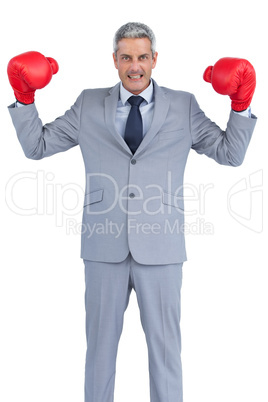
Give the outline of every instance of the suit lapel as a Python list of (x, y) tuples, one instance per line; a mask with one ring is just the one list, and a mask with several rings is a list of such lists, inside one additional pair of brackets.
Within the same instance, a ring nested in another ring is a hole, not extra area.
[(166, 119), (169, 108), (170, 101), (165, 91), (157, 85), (153, 79), (154, 89), (154, 103), (155, 101), (153, 118), (151, 126), (149, 129), (135, 154), (136, 155), (144, 151), (158, 132), (162, 126)]
[(119, 142), (120, 146), (124, 148), (128, 153), (132, 154), (128, 146), (125, 141), (122, 137), (118, 132), (116, 128), (115, 121), (116, 111), (119, 97), (120, 83), (119, 83), (113, 87), (110, 91), (109, 95), (105, 98), (105, 118), (106, 124), (108, 129), (115, 139)]

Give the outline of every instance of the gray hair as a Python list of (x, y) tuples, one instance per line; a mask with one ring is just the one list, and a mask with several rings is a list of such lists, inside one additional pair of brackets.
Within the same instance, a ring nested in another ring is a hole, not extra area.
[(118, 43), (121, 39), (128, 38), (148, 38), (151, 42), (151, 47), (152, 55), (154, 56), (156, 45), (156, 41), (155, 36), (152, 30), (146, 25), (142, 23), (134, 22), (130, 22), (122, 26), (116, 31), (113, 42), (114, 52), (115, 56), (116, 56), (118, 49)]

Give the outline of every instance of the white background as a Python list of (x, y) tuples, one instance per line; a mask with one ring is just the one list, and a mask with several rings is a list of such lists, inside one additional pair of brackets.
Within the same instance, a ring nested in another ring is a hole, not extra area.
[[(267, 278), (267, 217), (266, 213), (267, 149), (267, 12), (263, 0), (245, 1), (223, 0), (146, 2), (108, 1), (71, 1), (59, 2), (48, 0), (44, 2), (12, 0), (1, 7), (1, 58), (0, 69), (1, 91), (1, 145), (0, 149), (1, 181), (0, 362), (0, 400), (4, 402), (82, 402), (85, 346), (84, 321), (84, 287), (83, 264), (80, 258), (80, 235), (74, 232), (68, 233), (67, 218), (73, 218), (80, 222), (84, 173), (79, 147), (40, 161), (26, 160), (20, 147), (6, 107), (13, 102), (14, 97), (6, 75), (7, 62), (14, 56), (29, 50), (35, 50), (57, 59), (60, 69), (48, 86), (36, 94), (36, 104), (43, 122), (49, 122), (66, 111), (84, 88), (112, 86), (119, 80), (112, 59), (112, 38), (118, 27), (129, 21), (139, 21), (147, 24), (155, 31), (159, 56), (153, 76), (159, 85), (192, 92), (207, 115), (225, 129), (230, 109), (230, 98), (216, 94), (202, 78), (203, 70), (225, 56), (246, 58), (256, 67), (257, 85), (251, 108), (259, 119), (243, 165), (237, 168), (224, 167), (191, 151), (185, 175), (190, 197), (185, 206), (196, 214), (186, 217), (191, 232), (187, 237), (188, 262), (184, 264), (184, 275), (182, 295), (182, 324), (184, 391), (185, 402), (267, 402), (268, 349), (267, 309), (268, 305)], [(124, 329), (119, 347), (115, 396), (115, 402), (149, 402), (148, 366), (145, 339), (141, 328), (135, 294), (133, 292), (125, 318)], [(25, 209), (38, 208), (37, 213), (27, 216)], [(213, 233), (207, 234), (202, 228), (202, 223), (209, 226)], [(202, 198), (202, 185), (209, 189)], [(73, 217), (63, 213), (73, 208)], [(199, 207), (204, 200), (204, 208)]]

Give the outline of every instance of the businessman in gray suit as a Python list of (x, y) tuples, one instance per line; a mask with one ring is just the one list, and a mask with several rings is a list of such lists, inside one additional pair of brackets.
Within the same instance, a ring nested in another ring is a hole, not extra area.
[(112, 402), (114, 398), (115, 369), (118, 344), (123, 326), (123, 318), (132, 288), (136, 292), (142, 324), (148, 346), (151, 402), (182, 402), (182, 384), (180, 318), (180, 294), (182, 278), (182, 266), (186, 258), (184, 235), (183, 175), (189, 151), (193, 149), (200, 154), (205, 154), (222, 165), (237, 166), (242, 163), (256, 123), (256, 117), (251, 115), (250, 104), (255, 89), (255, 73), (253, 67), (246, 60), (225, 58), (206, 70), (204, 77), (220, 93), (229, 95), (232, 101), (232, 108), (226, 130), (222, 130), (205, 116), (192, 94), (158, 86), (151, 77), (152, 69), (156, 66), (157, 58), (154, 35), (150, 28), (141, 23), (127, 23), (115, 33), (113, 59), (121, 81), (112, 88), (84, 90), (70, 110), (53, 122), (43, 126), (34, 103), (35, 89), (44, 87), (58, 69), (57, 62), (36, 52), (27, 52), (12, 59), (7, 69), (17, 101), (8, 108), (25, 156), (37, 160), (79, 145), (84, 159), (86, 179), (81, 246), (81, 256), (85, 264), (87, 350), (85, 376), (85, 402)]

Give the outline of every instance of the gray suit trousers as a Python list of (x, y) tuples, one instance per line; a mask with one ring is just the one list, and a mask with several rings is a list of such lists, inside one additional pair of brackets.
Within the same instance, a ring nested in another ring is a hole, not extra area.
[(151, 402), (182, 402), (181, 336), (180, 331), (180, 295), (182, 280), (182, 264), (160, 265), (140, 265), (129, 255), (126, 260), (120, 263), (107, 263), (84, 260), (86, 288), (85, 296), (87, 348), (85, 376), (85, 402), (114, 402), (115, 371), (118, 346), (123, 326), (123, 317), (128, 304), (131, 291), (135, 290), (140, 311), (141, 322), (146, 338), (149, 360), (150, 396)]

